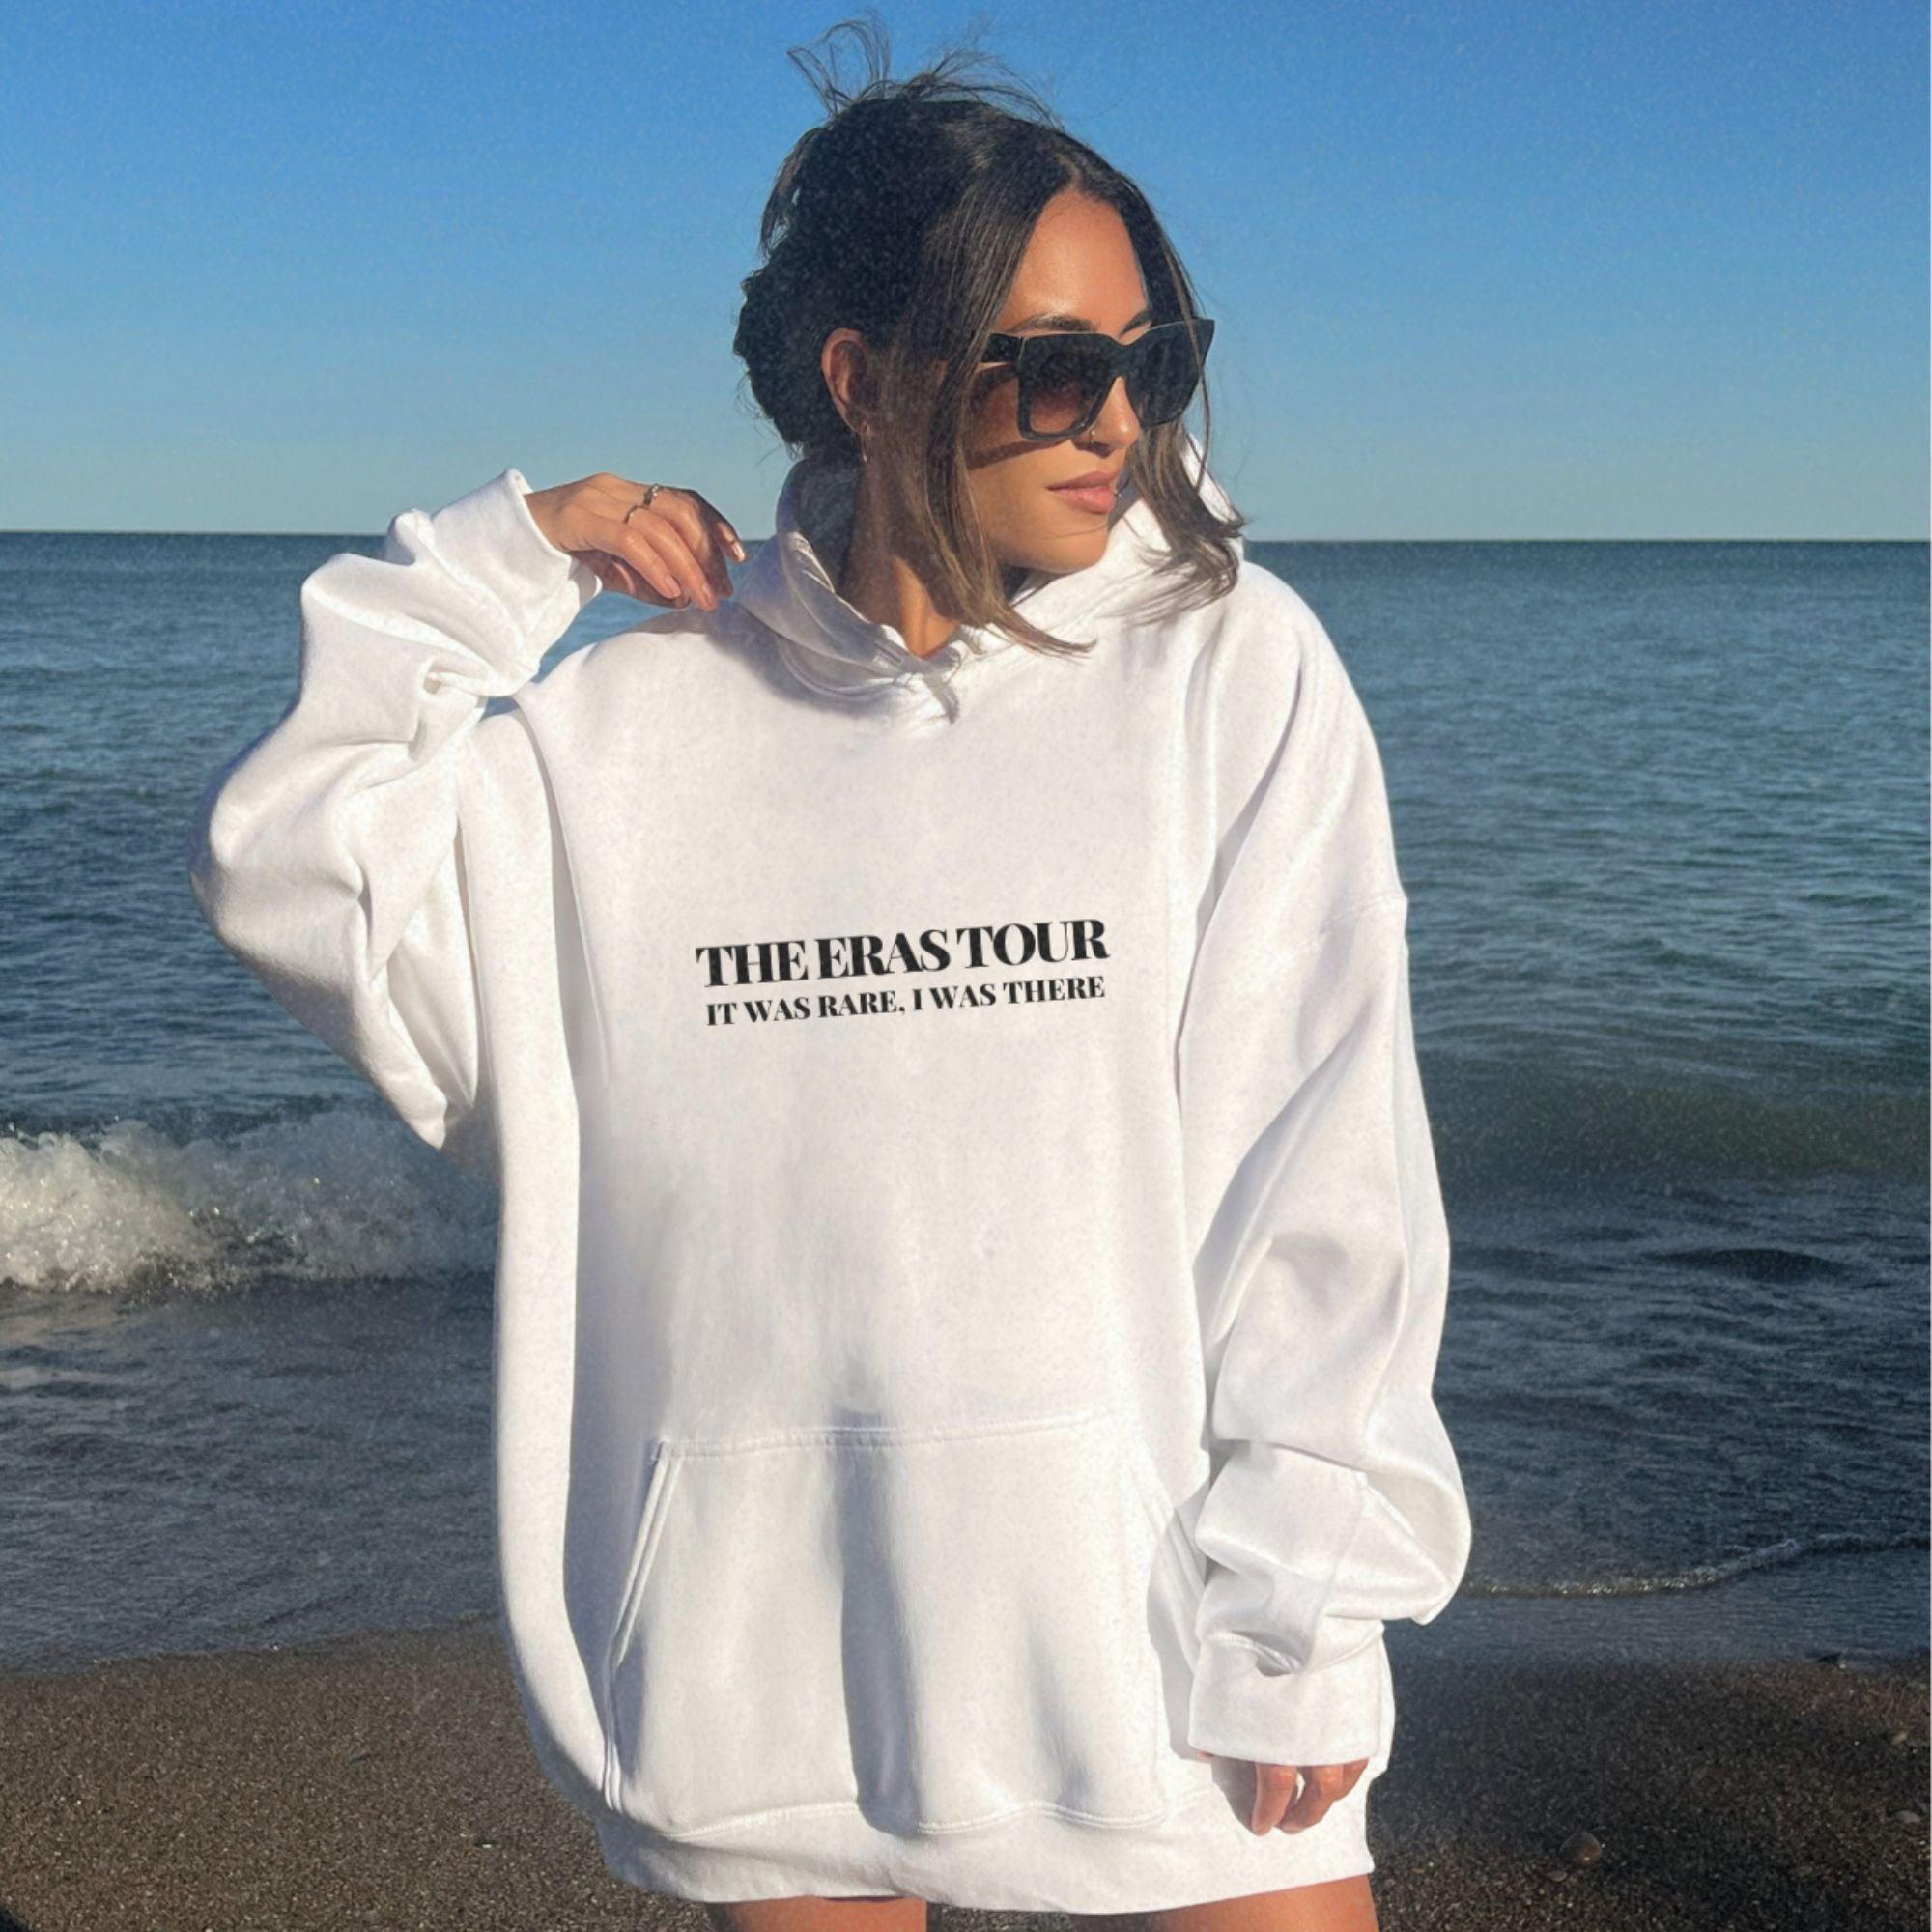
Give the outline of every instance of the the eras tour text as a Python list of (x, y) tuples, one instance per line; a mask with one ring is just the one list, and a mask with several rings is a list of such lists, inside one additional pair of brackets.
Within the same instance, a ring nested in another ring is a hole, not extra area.
[(830, 935), (812, 939), (778, 939), (698, 946), (695, 953), (706, 989), (730, 989), (728, 996), (705, 1001), (706, 1026), (1042, 1004), (1104, 997), (1104, 974), (1089, 969), (1109, 958), (1103, 920), (1092, 918), (928, 928), (917, 933)]

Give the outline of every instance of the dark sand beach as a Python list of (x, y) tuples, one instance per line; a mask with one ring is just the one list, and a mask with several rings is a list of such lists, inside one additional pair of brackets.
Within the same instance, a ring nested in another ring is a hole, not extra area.
[[(357, 1637), (302, 1648), (116, 1662), (70, 1675), (0, 1677), (1, 1932), (190, 1932), (361, 1925), (519, 1932), (705, 1925), (701, 1907), (636, 1892), (604, 1872), (590, 1829), (545, 1783), (533, 1760), (493, 1619), (445, 1630)], [(1908, 1658), (1767, 1662), (1487, 1663), (1435, 1656), (1404, 1659), (1402, 1734), (1371, 1817), (1379, 1919), (1386, 1928), (1712, 1928), (1907, 1932), (1927, 1922), (1927, 1676), (1923, 1652)], [(952, 1930), (1019, 1922), (1019, 1915), (935, 1910)], [(1593, 1862), (1563, 1850), (1579, 1831), (1602, 1846)]]

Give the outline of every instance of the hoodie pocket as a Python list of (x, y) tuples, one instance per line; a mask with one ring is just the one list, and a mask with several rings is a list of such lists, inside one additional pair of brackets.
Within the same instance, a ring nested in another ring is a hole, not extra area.
[(1157, 1577), (1160, 1599), (1174, 1614), (1177, 1632), (1184, 1639), (1190, 1663), (1197, 1641), (1193, 1620), (1205, 1588), (1203, 1559), (1180, 1515), (1138, 1435), (1129, 1440), (1127, 1459), (1136, 1487), (1157, 1543), (1160, 1568)]
[(731, 1439), (672, 1438), (658, 1444), (604, 1680), (609, 1722), (605, 1799), (614, 1809), (669, 1835), (704, 1833), (770, 1813), (855, 1806), (882, 1830), (918, 1833), (971, 1829), (1027, 1809), (1047, 1809), (1089, 1824), (1134, 1826), (1161, 1817), (1173, 1797), (1163, 1668), (1150, 1629), (1162, 1540), (1122, 1422), (1103, 1406), (1057, 1415), (917, 1429), (839, 1425)]
[(1183, 1760), (1195, 1759), (1187, 1739), (1193, 1674), (1199, 1652), (1197, 1616), (1205, 1586), (1204, 1560), (1138, 1433), (1128, 1442), (1127, 1462), (1154, 1541), (1153, 1572), (1150, 1599), (1151, 1628), (1161, 1669), (1168, 1745)]

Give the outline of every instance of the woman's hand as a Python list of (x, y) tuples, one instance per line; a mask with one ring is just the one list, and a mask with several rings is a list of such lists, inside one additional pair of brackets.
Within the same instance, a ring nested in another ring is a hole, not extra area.
[[(1256, 1785), (1251, 1829), (1258, 1836), (1277, 1828), (1293, 1833), (1319, 1823), (1333, 1804), (1350, 1794), (1366, 1769), (1366, 1759), (1341, 1765), (1297, 1767), (1267, 1764), (1254, 1764)], [(1300, 1795), (1294, 1795), (1298, 1770), (1301, 1780)], [(1212, 1758), (1215, 1754), (1202, 1751), (1203, 1758)]]
[(724, 552), (743, 563), (747, 553), (730, 524), (699, 492), (679, 486), (661, 485), (649, 505), (639, 507), (646, 486), (607, 471), (578, 481), (529, 493), (525, 499), (540, 530), (555, 548), (580, 555), (607, 586), (636, 599), (682, 609), (694, 603), (709, 611), (732, 592)]

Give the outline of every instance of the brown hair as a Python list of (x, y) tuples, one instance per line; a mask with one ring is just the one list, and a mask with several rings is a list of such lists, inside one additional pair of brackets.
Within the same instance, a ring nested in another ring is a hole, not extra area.
[[(963, 71), (978, 62), (1011, 71), (977, 49), (955, 48), (907, 80), (890, 80), (887, 32), (875, 15), (838, 22), (821, 40), (851, 30), (867, 51), (869, 79), (851, 92), (807, 48), (789, 51), (829, 111), (788, 153), (761, 216), (759, 268), (747, 278), (734, 342), (755, 403), (798, 459), (815, 463), (857, 462), (857, 443), (822, 377), (821, 347), (834, 327), (855, 327), (874, 353), (876, 418), (889, 430), (869, 452), (936, 577), (934, 591), (966, 624), (996, 627), (1035, 648), (1065, 655), (1089, 650), (1029, 624), (1008, 602), (1000, 565), (971, 511), (963, 451), (976, 369), (1043, 207), (1069, 186), (1115, 208), (1131, 236), (1155, 322), (1197, 317), (1193, 286), (1142, 189), (1063, 128), (1049, 107), (1017, 80), (967, 79)], [(1162, 526), (1180, 591), (1208, 601), (1233, 588), (1239, 563), (1232, 542), (1247, 519), (1216, 515), (1188, 472), (1186, 431), (1179, 420), (1144, 431), (1127, 457), (1127, 476)], [(1209, 411), (1203, 382), (1201, 454), (1206, 461)]]

